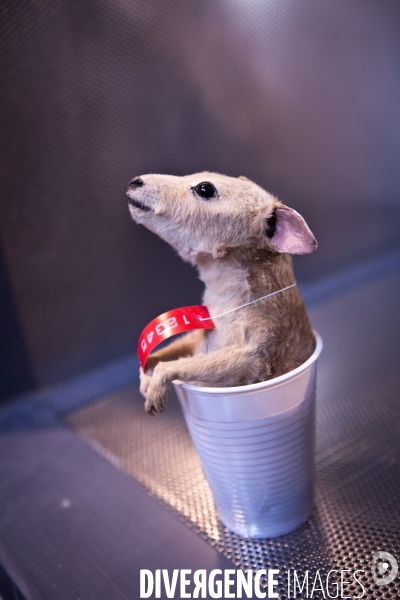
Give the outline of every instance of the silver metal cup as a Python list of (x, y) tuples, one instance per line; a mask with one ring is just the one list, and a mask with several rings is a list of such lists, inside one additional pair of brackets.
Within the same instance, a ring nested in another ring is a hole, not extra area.
[(322, 339), (316, 333), (316, 347), (314, 353), (303, 365), (284, 375), (267, 381), (251, 385), (227, 388), (216, 388), (197, 386), (175, 381), (174, 386), (194, 443), (201, 460), (203, 469), (213, 495), (215, 504), (221, 520), (227, 527), (242, 536), (259, 538), (280, 536), (292, 532), (306, 522), (312, 510), (314, 495), (315, 396), (316, 388), (316, 361), (322, 349)]

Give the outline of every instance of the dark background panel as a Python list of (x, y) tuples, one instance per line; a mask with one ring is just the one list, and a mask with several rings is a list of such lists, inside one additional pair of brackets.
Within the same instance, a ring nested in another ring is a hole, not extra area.
[(4, 399), (15, 395), (33, 387), (34, 383), (32, 372), (29, 363), (20, 326), (16, 312), (11, 288), (6, 268), (3, 260), (0, 245), (0, 357), (0, 401)]
[(180, 0), (173, 2), (68, 0), (16, 2), (1, 3), (0, 67), (3, 81), (0, 110), (2, 124), (0, 235), (20, 329), (37, 387), (52, 384), (135, 351), (137, 336), (145, 324), (156, 315), (175, 306), (201, 302), (202, 287), (193, 269), (181, 261), (165, 243), (130, 220), (125, 195), (126, 182), (133, 176), (149, 172), (183, 174), (208, 169), (252, 178), (305, 216), (320, 243), (317, 254), (295, 260), (299, 280), (307, 282), (399, 246), (400, 122), (398, 108), (400, 101), (400, 5), (387, 0), (322, 2), (318, 0), (257, 2)]

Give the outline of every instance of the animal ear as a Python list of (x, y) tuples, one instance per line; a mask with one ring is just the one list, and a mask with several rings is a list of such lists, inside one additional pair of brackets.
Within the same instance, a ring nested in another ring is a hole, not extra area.
[(313, 252), (318, 246), (317, 241), (302, 216), (295, 210), (282, 205), (275, 209), (274, 214), (267, 221), (267, 226), (266, 235), (270, 238), (271, 244), (278, 252), (283, 252), (293, 254), (307, 254)]

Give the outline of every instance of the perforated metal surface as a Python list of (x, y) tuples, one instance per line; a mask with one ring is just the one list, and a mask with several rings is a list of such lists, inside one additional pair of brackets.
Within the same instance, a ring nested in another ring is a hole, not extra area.
[[(312, 323), (323, 337), (325, 345), (318, 367), (317, 468), (316, 508), (308, 524), (295, 533), (273, 540), (252, 541), (240, 538), (222, 526), (217, 517), (209, 490), (176, 400), (171, 398), (168, 412), (152, 419), (145, 414), (136, 390), (128, 389), (100, 400), (69, 415), (66, 420), (75, 431), (120, 468), (139, 482), (199, 535), (230, 559), (236, 566), (244, 569), (279, 568), (282, 575), (289, 569), (327, 572), (331, 569), (364, 569), (362, 580), (367, 598), (400, 598), (399, 579), (382, 588), (372, 582), (371, 562), (373, 554), (380, 549), (400, 558), (400, 405), (399, 401), (400, 317), (396, 302), (400, 292), (400, 276), (395, 275), (311, 310)], [(360, 595), (361, 588), (345, 587), (345, 594)], [(281, 597), (287, 598), (285, 577), (280, 582)]]

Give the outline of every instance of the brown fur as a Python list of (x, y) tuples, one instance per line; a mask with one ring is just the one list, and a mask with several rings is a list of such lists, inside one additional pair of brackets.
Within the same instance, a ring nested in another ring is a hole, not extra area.
[[(206, 287), (203, 302), (214, 316), (294, 283), (291, 257), (282, 248), (297, 253), (310, 252), (316, 248), (316, 242), (304, 221), (300, 216), (246, 178), (232, 178), (212, 173), (203, 173), (184, 177), (145, 175), (140, 178), (143, 182), (140, 187), (131, 186), (128, 191), (131, 201), (130, 211), (134, 219), (158, 234), (175, 247), (183, 258), (195, 264)], [(299, 289), (295, 287), (215, 320), (216, 329), (193, 331), (175, 340), (167, 347), (148, 357), (145, 374), (141, 369), (141, 391), (146, 399), (145, 408), (150, 413), (164, 411), (167, 401), (167, 392), (173, 380), (193, 381), (214, 386), (237, 386), (263, 381), (283, 374), (302, 364), (313, 353), (315, 340)], [(218, 196), (209, 200), (200, 199), (192, 188), (202, 181), (212, 182), (218, 190)], [(266, 234), (266, 222), (275, 213), (277, 217), (277, 233), (269, 239)], [(144, 212), (137, 202), (151, 209)]]

